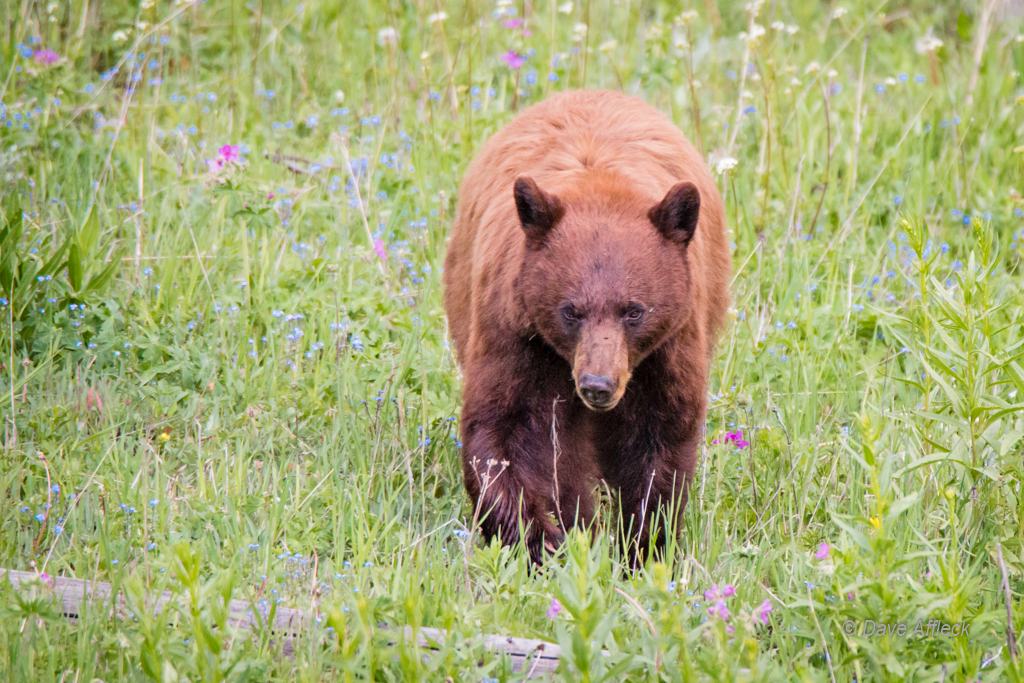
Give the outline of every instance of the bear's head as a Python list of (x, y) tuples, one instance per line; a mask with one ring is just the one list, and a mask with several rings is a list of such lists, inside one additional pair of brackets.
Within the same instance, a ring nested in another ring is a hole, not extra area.
[(679, 182), (658, 202), (645, 201), (614, 183), (588, 183), (565, 191), (561, 196), (543, 191), (531, 178), (520, 176), (514, 183), (514, 200), (526, 242), (522, 266), (516, 282), (517, 293), (533, 329), (571, 366), (577, 392), (588, 408), (600, 412), (610, 410), (618, 403), (636, 366), (684, 327), (691, 317), (693, 308), (689, 248), (696, 231), (700, 209), (700, 193), (692, 182)]

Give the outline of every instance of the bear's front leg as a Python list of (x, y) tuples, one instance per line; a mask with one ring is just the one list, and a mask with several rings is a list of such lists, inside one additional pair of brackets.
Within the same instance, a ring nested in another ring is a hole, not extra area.
[(672, 446), (659, 448), (647, 462), (645, 467), (635, 469), (619, 489), (623, 528), (627, 533), (630, 553), (635, 563), (642, 563), (648, 551), (663, 552), (669, 534), (678, 535), (682, 521), (682, 513), (686, 505), (695, 467), (700, 436), (699, 432)]
[(634, 561), (641, 562), (649, 549), (659, 550), (664, 547), (668, 533), (678, 533), (690, 486), (695, 471), (706, 411), (705, 387), (698, 374), (687, 382), (673, 376), (671, 367), (653, 363), (639, 368), (632, 380), (633, 385), (620, 405), (605, 418), (596, 422), (602, 472), (609, 482), (618, 489), (623, 531)]
[(503, 354), (467, 362), (461, 428), (463, 444), (462, 454), (465, 483), (484, 537), (488, 540), (497, 535), (506, 546), (518, 543), (521, 529), (525, 532), (524, 543), (535, 563), (542, 562), (545, 550), (552, 552), (563, 540), (563, 532), (557, 522), (556, 487), (554, 482), (555, 452), (551, 437), (553, 411), (572, 391), (570, 371), (525, 342), (518, 348), (505, 348)]

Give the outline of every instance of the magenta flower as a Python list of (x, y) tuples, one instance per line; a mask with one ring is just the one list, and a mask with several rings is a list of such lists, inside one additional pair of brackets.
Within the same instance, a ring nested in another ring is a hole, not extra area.
[(769, 620), (768, 616), (773, 610), (770, 600), (766, 598), (754, 611), (754, 617), (763, 624), (767, 624)]
[(507, 29), (513, 29), (517, 28), (522, 25), (524, 19), (520, 18), (512, 19), (504, 21), (504, 27)]
[(743, 439), (743, 433), (741, 429), (734, 432), (726, 432), (725, 436), (721, 439), (716, 439), (712, 441), (712, 445), (717, 445), (721, 443), (732, 443), (736, 446), (738, 450), (744, 450), (749, 444), (749, 442)]
[(236, 145), (224, 145), (218, 149), (219, 156), (222, 157), (225, 162), (230, 163), (235, 163), (239, 161), (239, 147)]
[(505, 54), (501, 55), (502, 61), (506, 62), (510, 68), (515, 69), (522, 67), (526, 60), (524, 56), (517, 54), (514, 50), (510, 50)]
[(713, 584), (711, 589), (704, 591), (704, 598), (709, 602), (715, 602), (724, 600), (724, 598), (731, 597), (735, 594), (735, 588), (729, 584), (720, 587), (716, 584)]
[(729, 620), (730, 613), (724, 600), (719, 600), (712, 605), (708, 607), (708, 613), (713, 616), (716, 616), (725, 621)]
[(219, 156), (215, 159), (207, 159), (206, 163), (209, 169), (212, 173), (216, 173), (220, 171), (224, 168), (225, 163), (222, 157)]
[(42, 64), (52, 64), (58, 61), (60, 57), (57, 53), (49, 49), (35, 51), (33, 57), (36, 61)]
[(562, 607), (558, 600), (554, 597), (547, 611), (547, 617), (553, 620), (558, 614), (561, 611)]
[(44, 572), (39, 575), (40, 580), (46, 585), (50, 587), (55, 586), (55, 581), (52, 576)]
[(374, 250), (378, 257), (382, 260), (386, 260), (386, 255), (384, 242), (380, 239), (376, 239), (374, 243)]
[(823, 559), (827, 558), (830, 552), (830, 546), (825, 542), (821, 542), (819, 547), (814, 556), (817, 559)]

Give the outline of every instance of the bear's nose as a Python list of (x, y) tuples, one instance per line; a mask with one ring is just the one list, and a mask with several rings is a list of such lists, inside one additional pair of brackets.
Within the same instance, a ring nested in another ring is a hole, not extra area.
[(603, 408), (609, 406), (612, 402), (614, 383), (611, 378), (604, 376), (590, 374), (586, 374), (581, 377), (578, 385), (580, 393), (586, 402), (591, 406), (595, 408)]

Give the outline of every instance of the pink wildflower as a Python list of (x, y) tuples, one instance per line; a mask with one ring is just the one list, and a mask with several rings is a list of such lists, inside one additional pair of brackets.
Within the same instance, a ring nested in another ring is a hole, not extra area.
[(380, 239), (376, 239), (374, 243), (374, 250), (378, 257), (382, 260), (386, 260), (386, 255), (384, 242)]
[(206, 162), (208, 167), (211, 172), (216, 173), (222, 170), (224, 166), (224, 160), (219, 156), (215, 159), (207, 159)]
[(48, 49), (35, 51), (33, 56), (36, 61), (42, 64), (53, 64), (59, 60), (59, 56), (55, 51)]
[(42, 572), (39, 577), (42, 582), (46, 585), (50, 587), (55, 586), (55, 581), (52, 576), (51, 577), (48, 573)]
[(223, 158), (226, 163), (235, 163), (239, 161), (239, 147), (236, 145), (224, 145), (218, 149), (219, 156)]
[(724, 621), (729, 620), (730, 613), (724, 600), (719, 600), (708, 608), (708, 613), (713, 616), (717, 616)]
[(725, 436), (721, 439), (716, 439), (712, 441), (712, 445), (717, 445), (721, 443), (732, 443), (740, 450), (745, 449), (749, 444), (749, 442), (743, 439), (743, 433), (741, 429), (734, 432), (726, 432)]
[(553, 598), (551, 603), (547, 611), (547, 617), (552, 620), (558, 615), (562, 608), (561, 604), (559, 602), (556, 598)]
[(524, 65), (526, 60), (525, 57), (518, 54), (513, 50), (509, 50), (506, 54), (501, 55), (501, 59), (508, 64), (509, 67), (513, 69), (518, 69)]
[(269, 193), (268, 195), (268, 199), (273, 199), (275, 197), (274, 193)]
[(711, 589), (704, 591), (704, 599), (710, 602), (715, 602), (723, 600), (724, 598), (731, 597), (735, 594), (735, 588), (729, 584), (720, 587), (716, 584), (713, 584)]
[(830, 546), (826, 542), (822, 542), (819, 547), (814, 556), (817, 559), (823, 559), (827, 558), (830, 552)]
[(527, 28), (524, 28), (522, 34), (524, 37), (528, 37), (532, 36), (532, 31)]
[(768, 616), (773, 610), (770, 600), (766, 598), (754, 611), (754, 617), (763, 624), (767, 624), (769, 620)]
[(522, 25), (524, 19), (520, 18), (512, 19), (504, 21), (504, 27), (507, 29), (513, 29), (517, 28)]

